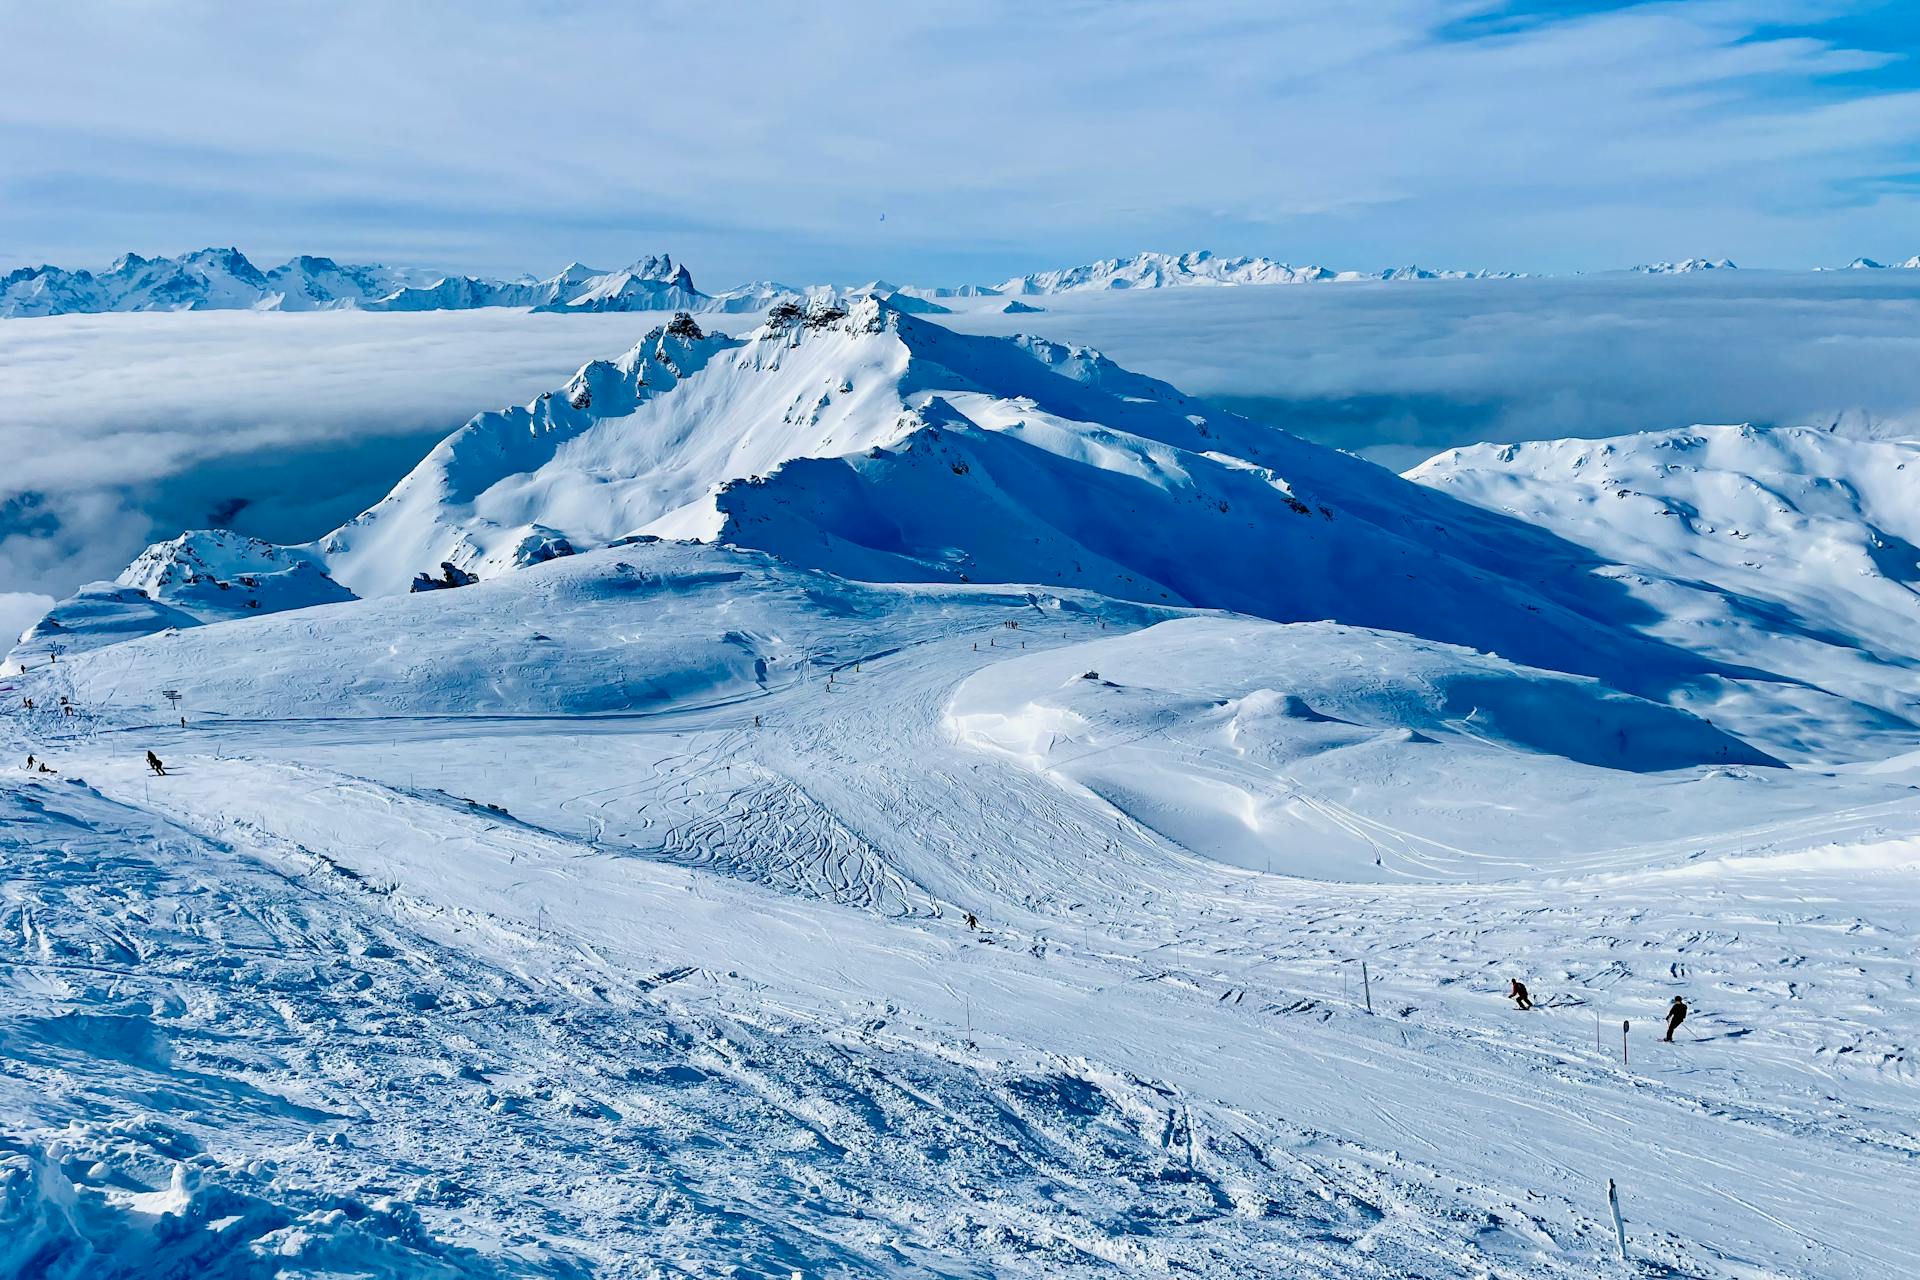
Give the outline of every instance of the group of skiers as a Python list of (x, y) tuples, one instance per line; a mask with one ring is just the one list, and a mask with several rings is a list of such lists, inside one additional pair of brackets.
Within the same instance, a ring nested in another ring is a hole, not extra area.
[[(1675, 1032), (1686, 1019), (1690, 1011), (1689, 1007), (1682, 997), (1674, 996), (1666, 1012), (1666, 1031), (1663, 1041), (1667, 1043), (1673, 1042)], [(1508, 997), (1514, 1000), (1519, 1011), (1533, 1010), (1534, 1005), (1526, 984), (1516, 977), (1510, 980)]]
[[(26, 758), (24, 768), (29, 772), (48, 774), (55, 772), (44, 761), (37, 758), (35, 754), (29, 753)], [(149, 750), (145, 753), (147, 766), (154, 776), (167, 776), (166, 768), (160, 758), (153, 751)]]

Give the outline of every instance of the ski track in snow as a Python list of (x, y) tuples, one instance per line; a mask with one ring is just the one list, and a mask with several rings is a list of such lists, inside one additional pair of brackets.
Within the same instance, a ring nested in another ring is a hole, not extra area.
[[(160, 1217), (191, 1223), (168, 1261), (242, 1233), (261, 1257), (388, 1274), (736, 1274), (1578, 1276), (1614, 1273), (1603, 1183), (1619, 1181), (1641, 1275), (1875, 1278), (1920, 1271), (1911, 929), (1920, 897), (1907, 877), (1744, 865), (1749, 850), (1865, 841), (1920, 829), (1912, 804), (1859, 804), (1716, 837), (1717, 872), (1676, 859), (1698, 839), (1625, 846), (1540, 876), (1494, 858), (1478, 883), (1339, 884), (1248, 872), (1194, 855), (1085, 785), (956, 742), (946, 711), (967, 676), (1032, 651), (1102, 638), (1093, 615), (1024, 615), (1017, 636), (987, 609), (883, 655), (773, 682), (748, 697), (651, 715), (206, 719), (191, 729), (15, 717), (9, 750), (48, 755), (61, 778), (4, 777), (0, 1098), (15, 1128), (0, 1147), (0, 1199), (52, 1257), (86, 1236), (108, 1257), (67, 1253), (51, 1274), (134, 1274)], [(1288, 778), (1307, 824), (1363, 832), (1418, 871), (1436, 844)], [(1671, 1048), (1651, 1033), (1676, 979), (1698, 1010)], [(1542, 1008), (1517, 1016), (1498, 994), (1521, 963)], [(144, 747), (167, 758), (170, 777), (143, 776)], [(1632, 1017), (1631, 1066), (1620, 1065), (1620, 1018)], [(1471, 849), (1446, 849), (1426, 870), (1443, 872)], [(1174, 744), (1199, 777), (1214, 758)]]

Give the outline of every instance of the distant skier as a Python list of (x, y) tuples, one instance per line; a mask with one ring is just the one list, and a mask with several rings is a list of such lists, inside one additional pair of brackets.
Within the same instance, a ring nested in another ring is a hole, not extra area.
[(1530, 1010), (1534, 1007), (1527, 986), (1517, 978), (1512, 978), (1510, 982), (1510, 988), (1507, 995), (1516, 1002), (1517, 1009), (1521, 1011)]
[(974, 913), (969, 912), (964, 915), (965, 922), (970, 932), (978, 931), (978, 920)]
[(147, 765), (155, 776), (166, 776), (166, 770), (160, 758), (149, 749), (146, 753)]
[(1672, 1001), (1666, 1015), (1667, 1022), (1665, 1042), (1673, 1042), (1674, 1033), (1685, 1020), (1690, 1010), (1682, 997), (1675, 996)]
[(41, 774), (51, 774), (55, 772), (42, 760), (37, 767), (37, 772)]
[(35, 769), (36, 759), (34, 755), (29, 753), (26, 758), (25, 767), (27, 771), (31, 772)]

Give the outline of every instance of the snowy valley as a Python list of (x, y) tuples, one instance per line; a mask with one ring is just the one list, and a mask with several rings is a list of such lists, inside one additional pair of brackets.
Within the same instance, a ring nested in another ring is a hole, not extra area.
[[(1875, 1280), (1920, 1269), (1912, 929), (1920, 914), (1920, 721), (1915, 720), (1913, 442), (1859, 432), (1725, 427), (1451, 450), (1402, 475), (1238, 415), (1073, 343), (965, 332), (881, 289), (777, 298), (735, 333), (656, 314), (635, 345), (516, 407), (479, 412), (362, 514), (306, 544), (188, 530), (57, 605), (6, 660), (4, 735), (0, 793), (8, 979), (0, 991), (0, 1274), (1251, 1276), (1541, 1278), (1623, 1274)], [(1696, 1011), (1667, 1045), (1659, 1015), (1677, 993)], [(1619, 1187), (1629, 1262), (1620, 1263), (1606, 1183)], [(1501, 998), (1517, 976), (1540, 1003), (1520, 1014)]]

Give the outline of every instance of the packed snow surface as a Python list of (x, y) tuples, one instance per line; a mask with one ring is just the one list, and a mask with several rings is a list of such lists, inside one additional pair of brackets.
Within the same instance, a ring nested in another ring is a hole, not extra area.
[[(1633, 1266), (1664, 1275), (1878, 1280), (1918, 1268), (1911, 936), (1920, 821), (1907, 763), (1834, 774), (1754, 764), (1706, 722), (1600, 685), (1402, 634), (1183, 611), (1064, 588), (860, 584), (746, 551), (657, 541), (582, 553), (454, 590), (354, 601), (194, 627), (75, 655), (7, 682), (6, 750), (57, 772), (0, 774), (0, 927), (12, 956), (1, 990), (0, 1262), (22, 1274), (741, 1275), (1589, 1277), (1617, 1270), (1604, 1184), (1619, 1186)], [(1696, 1012), (1668, 1046), (1658, 1013), (1679, 992)], [(1526, 978), (1540, 1007), (1520, 1015), (1500, 996), (1509, 976)], [(155, 691), (184, 692), (184, 730)]]

